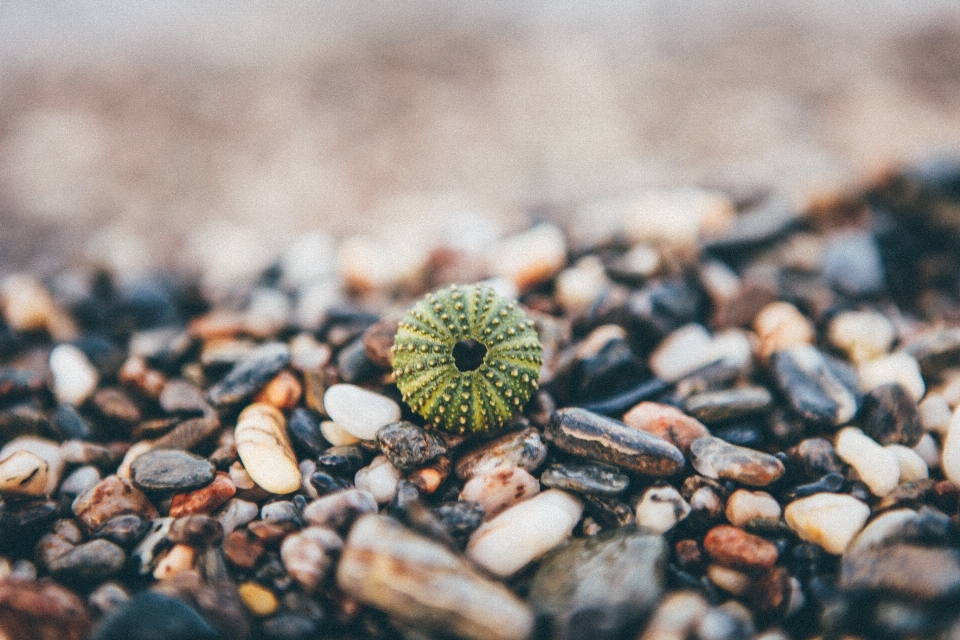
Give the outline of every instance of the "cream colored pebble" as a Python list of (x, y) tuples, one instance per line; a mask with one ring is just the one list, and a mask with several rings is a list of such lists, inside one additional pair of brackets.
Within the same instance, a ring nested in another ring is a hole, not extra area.
[(282, 413), (272, 406), (264, 403), (253, 403), (243, 410), (237, 420), (235, 431), (236, 448), (245, 470), (256, 483), (264, 489), (272, 493), (281, 494), (291, 493), (299, 489), (301, 481), (300, 470), (286, 431), (286, 421)]

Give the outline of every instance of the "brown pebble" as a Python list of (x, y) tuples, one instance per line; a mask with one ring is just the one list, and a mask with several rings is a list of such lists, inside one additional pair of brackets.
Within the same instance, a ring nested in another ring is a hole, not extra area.
[(261, 520), (257, 520), (248, 525), (249, 532), (264, 543), (268, 545), (277, 544), (290, 533), (298, 530), (297, 525), (293, 522), (288, 521), (282, 522), (268, 522)]
[(222, 544), (222, 548), (227, 561), (238, 568), (249, 569), (254, 568), (265, 550), (264, 543), (245, 529), (240, 529), (232, 532), (225, 537)]
[(130, 356), (125, 360), (118, 373), (118, 379), (123, 385), (133, 388), (152, 399), (158, 399), (167, 381), (163, 373), (149, 367), (145, 358), (138, 356)]
[(90, 634), (91, 622), (83, 602), (75, 593), (46, 579), (38, 581), (19, 577), (8, 577), (0, 580), (0, 637), (12, 639), (65, 640), (82, 640)]
[(632, 427), (664, 439), (672, 443), (685, 454), (689, 453), (691, 443), (698, 438), (710, 434), (709, 430), (697, 419), (687, 415), (675, 407), (654, 402), (641, 402), (628, 411), (623, 417), (623, 422)]
[(203, 488), (190, 492), (173, 495), (169, 515), (176, 518), (193, 514), (210, 514), (236, 494), (237, 488), (227, 474), (223, 472), (217, 472), (213, 482)]
[(264, 402), (282, 410), (288, 410), (294, 408), (298, 403), (303, 392), (303, 386), (295, 374), (287, 370), (283, 370), (271, 380), (267, 384), (255, 397), (255, 402)]
[(398, 329), (398, 319), (383, 319), (368, 327), (362, 335), (362, 341), (366, 355), (373, 363), (381, 367), (390, 368), (392, 360), (390, 350), (394, 342), (394, 337)]
[(766, 568), (773, 566), (778, 558), (778, 550), (774, 544), (765, 539), (729, 525), (719, 525), (712, 528), (705, 537), (703, 543), (704, 549), (709, 556), (717, 562), (724, 565), (743, 569)]
[(429, 466), (412, 471), (407, 477), (408, 481), (414, 484), (422, 493), (431, 494), (436, 491), (439, 487), (447, 478), (451, 469), (451, 460), (447, 457), (443, 456), (433, 461)]
[(192, 319), (188, 326), (188, 331), (191, 336), (205, 341), (220, 338), (229, 338), (238, 336), (244, 331), (245, 323), (245, 314), (240, 312), (222, 309), (218, 309)]
[(219, 543), (223, 538), (223, 527), (218, 520), (204, 514), (195, 514), (178, 518), (172, 523), (167, 537), (174, 543), (181, 543), (197, 547), (202, 547)]
[(701, 551), (696, 540), (690, 539), (683, 539), (676, 542), (674, 546), (674, 552), (678, 562), (681, 566), (688, 567), (700, 565), (703, 559)]
[(76, 498), (72, 505), (73, 513), (89, 532), (98, 528), (107, 520), (115, 516), (132, 513), (151, 519), (159, 517), (157, 510), (144, 493), (134, 486), (131, 481), (112, 474), (93, 487), (89, 489)]
[(790, 577), (786, 568), (781, 566), (773, 566), (766, 570), (757, 578), (753, 580), (745, 595), (752, 609), (760, 614), (782, 613), (789, 605), (791, 592)]
[(142, 415), (139, 407), (121, 390), (114, 388), (104, 388), (97, 391), (92, 398), (93, 404), (106, 419), (132, 429), (141, 419)]
[(328, 386), (326, 381), (326, 377), (323, 373), (314, 371), (304, 371), (304, 399), (307, 406), (311, 409), (322, 415), (326, 415), (323, 399)]
[(182, 422), (155, 441), (154, 446), (159, 449), (173, 449), (190, 450), (214, 434), (220, 427), (219, 419), (214, 416), (189, 419)]

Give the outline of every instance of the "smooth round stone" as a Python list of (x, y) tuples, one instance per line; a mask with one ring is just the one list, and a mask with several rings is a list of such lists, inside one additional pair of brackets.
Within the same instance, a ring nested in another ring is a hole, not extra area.
[(212, 482), (215, 474), (215, 467), (206, 459), (182, 450), (170, 449), (154, 449), (139, 456), (131, 463), (132, 480), (142, 490), (168, 492), (185, 492), (205, 486)]
[(550, 489), (530, 499), (517, 504), (480, 526), (471, 536), (466, 549), (467, 555), (475, 562), (497, 576), (508, 577), (566, 540), (580, 519), (583, 511), (583, 503), (573, 495), (557, 489)]
[(790, 502), (784, 510), (785, 521), (797, 534), (803, 540), (820, 545), (829, 553), (838, 555), (844, 552), (853, 539), (863, 528), (870, 514), (869, 506), (847, 494), (819, 493)]
[(55, 341), (66, 341), (75, 339), (78, 332), (75, 322), (56, 302), (46, 287), (32, 276), (24, 274), (15, 274), (6, 277), (0, 284), (0, 308), (7, 325), (16, 332), (25, 332), (46, 329)]
[(709, 332), (700, 324), (687, 324), (675, 330), (662, 340), (649, 358), (649, 367), (658, 378), (669, 381), (677, 380), (716, 359), (713, 355), (713, 339)]
[(347, 431), (337, 423), (331, 420), (325, 420), (320, 423), (320, 431), (325, 440), (334, 446), (347, 446), (359, 443), (361, 440)]
[(620, 422), (580, 408), (564, 408), (552, 413), (545, 434), (559, 449), (603, 463), (613, 464), (631, 471), (657, 476), (668, 476), (679, 470), (686, 463), (682, 452), (666, 440), (632, 428)]
[(258, 515), (259, 511), (256, 503), (251, 502), (237, 498), (232, 498), (222, 507), (215, 514), (223, 529), (224, 535), (227, 535), (239, 527), (251, 522)]
[(32, 453), (20, 449), (0, 461), (0, 492), (9, 495), (43, 495), (48, 481), (48, 465), (44, 460)]
[(900, 473), (899, 482), (901, 484), (913, 482), (917, 480), (924, 479), (929, 477), (929, 470), (927, 464), (921, 456), (914, 450), (905, 446), (897, 444), (892, 444), (884, 447), (889, 451), (893, 452), (897, 459)]
[(112, 474), (78, 496), (71, 505), (73, 513), (89, 532), (95, 530), (106, 521), (115, 516), (130, 513), (140, 514), (148, 518), (157, 518), (157, 512), (144, 493), (129, 481)]
[(94, 538), (102, 538), (114, 543), (123, 548), (129, 549), (143, 538), (150, 528), (150, 522), (136, 514), (126, 514), (117, 516), (108, 520), (90, 536)]
[(960, 408), (953, 415), (944, 442), (941, 457), (941, 467), (947, 479), (960, 487)]
[(922, 427), (925, 432), (930, 432), (939, 434), (944, 437), (948, 431), (952, 415), (952, 410), (947, 400), (941, 393), (929, 392), (917, 406)]
[(648, 529), (657, 533), (665, 533), (675, 526), (678, 522), (688, 516), (692, 508), (675, 487), (668, 486), (653, 486), (644, 491), (635, 506), (635, 521), (638, 526)]
[(584, 493), (602, 495), (617, 495), (626, 489), (629, 483), (629, 476), (620, 472), (617, 468), (599, 464), (555, 463), (544, 469), (540, 477), (540, 482), (544, 487), (562, 489), (578, 493)]
[(881, 497), (885, 496), (895, 489), (900, 481), (899, 463), (896, 455), (863, 433), (859, 428), (847, 427), (838, 432), (835, 441), (835, 449), (838, 456), (856, 470), (860, 478), (873, 494)]
[(376, 432), (375, 441), (384, 456), (398, 469), (405, 472), (411, 471), (446, 453), (446, 448), (444, 444), (438, 437), (418, 426), (406, 421), (401, 421), (383, 426)]
[(939, 468), (941, 463), (941, 453), (939, 445), (934, 437), (930, 433), (925, 433), (917, 444), (912, 449), (924, 462), (929, 470)]
[(336, 446), (330, 447), (317, 457), (316, 464), (317, 468), (334, 474), (347, 475), (352, 475), (364, 466), (364, 451), (360, 446), (350, 445), (346, 446)]
[(929, 602), (951, 597), (960, 589), (960, 551), (954, 548), (931, 547), (909, 544), (892, 544), (884, 547), (858, 545), (844, 554), (839, 584), (843, 589), (897, 594), (901, 598)]
[(85, 400), (91, 396), (99, 381), (99, 373), (84, 353), (78, 348), (70, 344), (60, 344), (51, 351), (49, 361), (53, 392), (59, 402), (67, 402), (75, 406), (81, 405)]
[(85, 440), (90, 438), (93, 432), (91, 424), (78, 412), (74, 405), (68, 402), (60, 402), (58, 406), (53, 418), (53, 425), (57, 432), (66, 439), (78, 439)]
[(0, 460), (5, 460), (17, 452), (22, 451), (27, 452), (41, 459), (46, 465), (46, 483), (41, 492), (46, 495), (52, 495), (55, 491), (60, 482), (66, 462), (61, 451), (61, 446), (52, 440), (31, 436), (20, 436), (6, 443), (0, 450)]
[(315, 590), (326, 577), (333, 566), (335, 557), (343, 548), (343, 540), (332, 530), (319, 527), (308, 527), (298, 532), (287, 536), (283, 541), (280, 548), (280, 557), (288, 573), (308, 592)]
[(759, 311), (753, 321), (753, 326), (759, 339), (759, 355), (764, 360), (777, 351), (795, 346), (812, 344), (815, 339), (815, 330), (811, 321), (807, 318), (792, 304), (780, 301), (776, 301), (768, 304)]
[(276, 289), (265, 287), (258, 287), (251, 292), (244, 315), (244, 329), (249, 335), (262, 339), (273, 336), (288, 325), (291, 313), (291, 303), (287, 295)]
[(102, 478), (99, 470), (95, 467), (91, 465), (85, 465), (74, 469), (62, 482), (59, 489), (61, 495), (77, 496), (99, 483)]
[(383, 611), (394, 620), (421, 630), (431, 636), (449, 635), (467, 640), (527, 640), (533, 631), (534, 617), (528, 606), (504, 585), (483, 575), (471, 564), (441, 544), (417, 534), (389, 518), (378, 515), (367, 515), (357, 521), (351, 530), (336, 570), (336, 584), (353, 599)]
[(673, 406), (654, 402), (641, 402), (629, 410), (623, 417), (623, 422), (627, 425), (668, 441), (685, 453), (689, 451), (690, 444), (699, 437), (711, 434), (706, 426), (699, 421)]
[(774, 482), (782, 476), (785, 470), (782, 462), (772, 455), (751, 449), (730, 444), (715, 436), (705, 436), (693, 442), (691, 446), (692, 465), (700, 473), (709, 478), (730, 480), (751, 486), (765, 486)]
[(728, 525), (718, 525), (709, 530), (703, 540), (703, 547), (707, 554), (716, 562), (722, 565), (740, 569), (760, 569), (772, 567), (777, 561), (779, 553), (775, 544), (761, 537), (751, 534), (737, 527)]
[(920, 418), (916, 402), (900, 384), (892, 383), (875, 387), (865, 395), (861, 411), (860, 420), (864, 432), (882, 445), (901, 444), (911, 448), (918, 442), (923, 432)]
[(708, 603), (699, 592), (690, 590), (671, 591), (661, 600), (642, 635), (638, 636), (638, 640), (686, 640), (690, 637), (693, 630), (705, 615), (709, 607)]
[(622, 214), (623, 228), (629, 239), (634, 242), (646, 240), (662, 240), (680, 243), (696, 243), (700, 238), (718, 236), (733, 225), (736, 215), (735, 207), (728, 196), (718, 191), (708, 190), (697, 187), (683, 187), (670, 189), (649, 189), (630, 197)]
[(506, 465), (475, 474), (465, 484), (459, 495), (459, 500), (474, 502), (483, 507), (485, 519), (489, 519), (515, 504), (536, 495), (540, 492), (540, 481), (522, 468)]
[(879, 358), (889, 351), (896, 337), (895, 327), (882, 313), (870, 310), (864, 311), (847, 311), (837, 314), (831, 321), (828, 328), (828, 339), (833, 346), (843, 351), (853, 363), (860, 364)]
[(828, 358), (812, 345), (802, 345), (778, 351), (772, 354), (770, 360), (778, 385), (787, 397), (794, 410), (804, 418), (813, 422), (837, 426), (848, 422), (857, 412), (859, 404), (853, 372), (843, 363)]
[(730, 523), (740, 528), (752, 520), (759, 519), (765, 520), (778, 521), (781, 515), (781, 507), (777, 500), (767, 492), (759, 491), (751, 491), (743, 489), (737, 489), (728, 498), (725, 509), (725, 514)]
[(324, 395), (324, 406), (331, 419), (353, 436), (362, 440), (373, 440), (381, 427), (400, 421), (400, 407), (396, 402), (389, 398), (354, 385), (342, 383), (330, 386)]
[(289, 347), (281, 343), (267, 343), (256, 348), (247, 354), (216, 384), (208, 390), (207, 397), (213, 406), (222, 407), (237, 403), (251, 396), (262, 388), (285, 367), (289, 364), (291, 356)]
[(126, 560), (126, 556), (123, 550), (115, 544), (106, 540), (96, 539), (77, 546), (47, 563), (47, 567), (51, 573), (64, 578), (83, 579), (99, 579), (115, 574), (122, 569)]
[(883, 385), (895, 383), (899, 384), (909, 393), (915, 404), (923, 398), (926, 388), (917, 360), (906, 352), (898, 351), (859, 365), (858, 373), (861, 387), (866, 393)]
[(186, 380), (180, 379), (174, 379), (166, 382), (161, 392), (158, 400), (161, 407), (166, 413), (191, 412), (203, 412), (209, 409), (203, 391), (196, 385)]
[(153, 591), (144, 591), (122, 605), (99, 625), (91, 640), (172, 640), (186, 638), (193, 640), (218, 640), (220, 636), (197, 612), (182, 601)]
[(556, 299), (568, 314), (575, 317), (587, 314), (593, 302), (610, 283), (605, 273), (601, 261), (595, 256), (589, 256), (578, 261), (574, 267), (565, 269), (558, 274), (556, 279), (555, 290)]
[(354, 479), (354, 484), (358, 489), (366, 491), (373, 495), (378, 504), (383, 504), (389, 502), (397, 492), (397, 484), (402, 477), (401, 473), (386, 457), (381, 455), (373, 459), (369, 465), (358, 470)]
[(286, 431), (286, 421), (282, 413), (270, 405), (263, 403), (254, 403), (245, 408), (238, 417), (235, 432), (235, 437), (237, 452), (247, 472), (258, 485), (271, 493), (282, 494), (292, 493), (300, 488), (301, 476), (296, 456), (293, 450)]
[(740, 417), (764, 411), (771, 406), (773, 401), (772, 396), (765, 387), (742, 387), (724, 390), (707, 392), (694, 395), (687, 398), (685, 405), (686, 411), (703, 422), (713, 422)]

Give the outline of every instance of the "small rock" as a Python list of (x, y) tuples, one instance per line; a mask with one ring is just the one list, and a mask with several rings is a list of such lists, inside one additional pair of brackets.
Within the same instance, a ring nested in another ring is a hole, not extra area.
[(960, 487), (960, 408), (953, 415), (943, 444), (941, 460), (941, 467), (947, 479)]
[(61, 484), (59, 490), (61, 495), (66, 495), (75, 497), (99, 483), (102, 478), (99, 470), (95, 467), (89, 465), (85, 465), (77, 468), (66, 477)]
[(228, 374), (208, 391), (207, 396), (212, 404), (219, 407), (235, 404), (255, 394), (290, 362), (290, 350), (286, 345), (278, 343), (267, 343), (255, 349), (238, 362)]
[(759, 491), (750, 491), (743, 489), (738, 489), (731, 494), (726, 503), (725, 514), (727, 518), (734, 526), (741, 527), (752, 520), (759, 519), (777, 521), (781, 515), (781, 508), (776, 499), (767, 492)]
[(286, 294), (279, 290), (265, 287), (257, 287), (250, 294), (243, 320), (244, 331), (255, 338), (264, 339), (276, 334), (286, 327), (289, 322), (291, 313), (291, 303)]
[(108, 387), (97, 390), (92, 397), (92, 403), (102, 417), (111, 424), (120, 426), (125, 430), (131, 430), (142, 418), (140, 409), (127, 394), (118, 389)]
[(158, 399), (161, 408), (167, 413), (204, 413), (210, 409), (201, 388), (186, 379), (172, 379), (165, 383)]
[(354, 479), (354, 483), (357, 488), (369, 492), (379, 504), (388, 503), (396, 493), (398, 483), (402, 477), (401, 472), (384, 456), (377, 456), (369, 465), (358, 470)]
[(322, 496), (308, 504), (303, 510), (303, 518), (313, 526), (324, 527), (343, 532), (361, 515), (373, 513), (377, 513), (378, 507), (376, 499), (368, 492), (360, 489), (347, 489), (326, 496)]
[(389, 398), (354, 385), (346, 384), (336, 384), (328, 388), (324, 396), (324, 406), (331, 419), (350, 434), (362, 440), (373, 440), (380, 427), (400, 421), (400, 406)]
[(952, 411), (949, 404), (942, 394), (933, 392), (929, 392), (917, 406), (918, 412), (922, 427), (925, 432), (931, 432), (946, 436), (951, 421)]
[(862, 480), (874, 495), (882, 497), (890, 493), (898, 485), (900, 480), (898, 459), (894, 453), (886, 449), (855, 427), (846, 427), (837, 433), (835, 445), (837, 455), (855, 469)]
[(758, 351), (761, 359), (766, 360), (776, 351), (793, 347), (813, 344), (815, 339), (815, 330), (812, 323), (792, 304), (780, 301), (775, 301), (765, 306), (754, 318), (753, 325), (759, 339)]
[(238, 586), (238, 593), (243, 604), (250, 613), (257, 617), (265, 617), (275, 613), (279, 605), (279, 601), (274, 593), (263, 585), (253, 581), (247, 581)]
[(892, 354), (886, 355), (860, 365), (858, 372), (861, 387), (864, 391), (868, 392), (881, 386), (895, 383), (900, 385), (908, 392), (914, 403), (918, 402), (923, 398), (925, 391), (925, 385), (917, 360), (905, 352), (899, 351)]
[(701, 393), (688, 397), (685, 403), (685, 410), (701, 421), (709, 423), (741, 417), (765, 411), (770, 408), (773, 402), (772, 396), (766, 388), (756, 386), (752, 387), (744, 387)]
[(671, 529), (681, 520), (687, 517), (693, 509), (674, 487), (667, 485), (665, 486), (654, 486), (645, 490), (635, 505), (635, 520), (637, 525), (661, 534), (665, 533)]
[[(38, 581), (21, 577), (0, 577), (0, 636), (12, 639), (31, 638), (46, 640), (85, 640), (89, 635), (92, 624), (84, 603), (73, 591), (47, 580)], [(100, 639), (96, 640), (113, 640), (112, 638)]]
[(34, 454), (24, 450), (18, 450), (0, 461), (0, 492), (10, 495), (41, 495), (45, 493), (48, 482), (49, 467), (45, 461)]
[(864, 432), (882, 445), (897, 444), (911, 447), (916, 445), (923, 432), (916, 402), (899, 383), (891, 383), (874, 387), (865, 395), (861, 411), (861, 422)]
[(220, 636), (195, 610), (180, 600), (153, 591), (144, 591), (123, 604), (100, 624), (91, 640), (172, 640), (176, 638), (189, 638), (193, 640), (219, 640)]
[(547, 457), (547, 448), (539, 431), (531, 426), (523, 430), (511, 432), (484, 443), (463, 453), (458, 459), (455, 470), (458, 478), (467, 479), (476, 473), (481, 473), (499, 466), (516, 466), (532, 473), (538, 469)]
[(136, 514), (124, 514), (109, 519), (99, 528), (91, 534), (91, 537), (97, 539), (101, 538), (109, 541), (125, 549), (129, 549), (140, 541), (149, 531), (151, 523)]
[(330, 420), (323, 420), (319, 426), (321, 434), (326, 441), (335, 446), (344, 446), (353, 445), (361, 442), (361, 439), (354, 436), (334, 421)]
[(84, 353), (76, 347), (70, 344), (60, 344), (51, 351), (49, 361), (49, 366), (52, 379), (51, 385), (58, 402), (67, 402), (75, 406), (81, 405), (95, 390), (99, 381), (99, 373)]
[(623, 417), (623, 422), (627, 425), (663, 439), (675, 445), (679, 450), (685, 454), (689, 452), (690, 444), (698, 438), (710, 434), (709, 430), (700, 422), (696, 419), (687, 415), (675, 407), (655, 402), (641, 402), (629, 410)]
[(902, 598), (915, 598), (924, 602), (952, 596), (960, 590), (960, 551), (954, 548), (935, 548), (906, 544), (893, 544), (886, 546), (859, 547), (844, 554), (839, 584), (842, 588), (852, 590), (869, 590), (884, 593), (893, 593)]
[(198, 417), (181, 422), (168, 432), (154, 441), (154, 449), (180, 449), (186, 451), (192, 449), (214, 435), (220, 428), (220, 421), (215, 417)]
[(723, 565), (741, 569), (758, 569), (772, 567), (777, 561), (779, 554), (776, 545), (761, 537), (754, 535), (734, 526), (726, 525), (718, 525), (708, 531), (703, 542), (704, 549), (713, 560)]
[(224, 533), (222, 526), (218, 520), (206, 515), (197, 514), (177, 518), (170, 527), (169, 536), (170, 541), (176, 544), (185, 544), (200, 549), (220, 543), (223, 539)]
[(226, 535), (222, 544), (223, 553), (227, 561), (234, 566), (243, 569), (254, 569), (265, 551), (264, 542), (260, 540), (247, 529), (237, 529)]
[(16, 274), (6, 277), (0, 285), (0, 308), (7, 325), (15, 332), (28, 332), (40, 330), (46, 330), (55, 341), (68, 341), (77, 338), (78, 330), (74, 321), (56, 302), (46, 288), (31, 276), (23, 274)]
[(280, 557), (288, 573), (308, 592), (316, 590), (326, 577), (333, 565), (334, 559), (343, 548), (343, 540), (332, 530), (319, 527), (307, 527), (301, 531), (286, 537), (280, 547)]
[(555, 294), (557, 301), (570, 317), (582, 316), (586, 314), (597, 297), (610, 283), (604, 271), (603, 265), (597, 256), (589, 256), (578, 261), (574, 267), (565, 269), (556, 276)]
[(736, 596), (743, 596), (750, 586), (751, 582), (751, 576), (746, 572), (723, 565), (714, 563), (709, 565), (706, 571), (706, 575), (712, 583), (724, 591)]
[(58, 433), (66, 439), (75, 439), (86, 440), (91, 438), (93, 432), (91, 424), (78, 412), (74, 405), (68, 402), (60, 402), (58, 406), (53, 418), (53, 425)]
[(446, 448), (443, 443), (438, 437), (418, 426), (406, 421), (401, 421), (383, 426), (376, 432), (375, 441), (382, 454), (398, 469), (403, 472), (407, 472), (422, 466), (441, 455), (446, 454)]
[(661, 341), (649, 358), (648, 366), (660, 380), (675, 381), (699, 369), (717, 361), (723, 361), (744, 367), (751, 361), (751, 346), (745, 333), (736, 329), (730, 329), (712, 336), (701, 324), (687, 324), (673, 331)]
[(559, 449), (603, 463), (612, 463), (635, 472), (658, 476), (673, 475), (685, 462), (682, 451), (665, 440), (631, 428), (620, 422), (579, 408), (564, 408), (553, 413), (546, 430), (547, 436)]
[(785, 521), (797, 534), (801, 539), (820, 545), (829, 553), (837, 555), (842, 554), (853, 539), (863, 528), (870, 514), (870, 508), (864, 503), (849, 495), (828, 493), (820, 493), (790, 502), (784, 512)]
[(693, 442), (691, 446), (692, 464), (698, 472), (710, 478), (731, 480), (751, 486), (765, 486), (774, 482), (782, 476), (785, 470), (782, 462), (772, 455), (751, 449), (730, 444), (713, 436), (705, 436)]
[(214, 480), (215, 467), (206, 459), (188, 452), (175, 449), (154, 449), (137, 457), (131, 465), (132, 478), (134, 483), (138, 488), (149, 491), (168, 492), (180, 492), (193, 490), (207, 485)]
[(467, 640), (527, 640), (533, 629), (534, 618), (528, 607), (503, 585), (481, 575), (469, 564), (443, 546), (408, 530), (384, 516), (368, 515), (357, 521), (346, 542), (337, 570), (337, 585), (353, 598), (383, 611), (398, 622), (416, 627), (430, 634), (447, 634)]
[(856, 364), (862, 364), (880, 357), (888, 353), (896, 337), (895, 327), (884, 315), (872, 310), (863, 311), (847, 311), (837, 314), (831, 321), (828, 328), (828, 339), (833, 346), (845, 352), (849, 359)]
[(77, 497), (72, 504), (72, 512), (88, 531), (94, 531), (109, 519), (122, 514), (133, 513), (152, 519), (159, 515), (144, 493), (137, 488), (129, 481), (112, 474)]
[(272, 406), (264, 403), (254, 403), (245, 408), (238, 417), (235, 432), (237, 452), (246, 470), (259, 486), (272, 493), (281, 494), (291, 493), (299, 489), (301, 480), (298, 464), (286, 431), (286, 421), (282, 413)]
[(222, 527), (224, 535), (228, 535), (236, 529), (252, 521), (259, 513), (256, 503), (251, 502), (237, 498), (232, 498), (215, 513), (216, 517)]
[(778, 385), (787, 397), (794, 410), (804, 418), (813, 422), (836, 426), (846, 423), (856, 414), (859, 404), (853, 373), (838, 361), (828, 358), (813, 346), (805, 345), (778, 351), (772, 354), (770, 360)]
[(905, 345), (904, 351), (915, 358), (920, 366), (923, 376), (929, 379), (937, 379), (945, 367), (955, 364), (960, 358), (960, 328), (953, 327), (936, 330), (920, 336)]
[(196, 561), (196, 550), (191, 546), (182, 543), (173, 545), (166, 554), (162, 556), (156, 564), (153, 574), (153, 578), (158, 581), (167, 580), (176, 575), (193, 569)]
[(556, 226), (549, 224), (538, 224), (528, 230), (502, 240), (493, 247), (489, 255), (489, 261), (493, 275), (512, 281), (521, 292), (549, 279), (557, 273), (566, 264), (567, 254), (566, 242), (562, 232)]
[(638, 640), (686, 640), (691, 637), (694, 628), (706, 614), (708, 609), (708, 603), (700, 593), (693, 591), (673, 591), (661, 600), (646, 628)]
[(797, 463), (804, 476), (808, 480), (818, 479), (828, 474), (842, 474), (844, 469), (842, 460), (838, 457), (832, 443), (824, 438), (806, 438), (788, 452), (793, 460)]
[(647, 190), (632, 197), (622, 215), (624, 230), (630, 240), (634, 242), (646, 240), (663, 240), (679, 243), (695, 243), (701, 238), (721, 235), (733, 225), (736, 215), (735, 206), (724, 193), (693, 187), (684, 188)]
[(612, 496), (619, 494), (626, 489), (629, 483), (629, 476), (620, 472), (617, 468), (596, 463), (554, 463), (543, 470), (539, 481), (545, 486), (551, 488), (563, 489), (577, 493), (583, 493)]
[(60, 482), (66, 462), (61, 451), (61, 447), (56, 442), (43, 438), (28, 436), (20, 436), (6, 443), (0, 450), (0, 460), (5, 460), (18, 451), (28, 452), (40, 458), (47, 465), (46, 476), (46, 484), (41, 493), (52, 496)]
[(503, 466), (491, 469), (483, 473), (475, 474), (464, 486), (459, 496), (459, 500), (474, 502), (480, 505), (483, 509), (486, 519), (490, 519), (512, 505), (536, 495), (540, 492), (540, 482), (527, 471), (518, 467)]
[(841, 293), (852, 296), (868, 296), (876, 294), (883, 290), (885, 274), (878, 246), (871, 231), (839, 234), (828, 241), (824, 257), (823, 270), (824, 276)]
[(528, 500), (518, 503), (482, 525), (472, 534), (465, 553), (474, 561), (496, 575), (503, 577), (512, 575), (528, 564), (567, 539), (582, 515), (583, 506), (580, 500), (561, 490), (551, 489)]
[(210, 514), (236, 494), (237, 488), (228, 475), (222, 472), (217, 472), (212, 482), (202, 488), (186, 493), (180, 493), (173, 496), (170, 505), (169, 515), (173, 517), (180, 517), (193, 514)]
[(309, 410), (302, 408), (296, 408), (291, 412), (287, 427), (289, 437), (295, 450), (310, 457), (318, 457), (327, 447), (327, 443), (324, 439), (320, 427), (320, 422)]
[(88, 597), (88, 602), (92, 609), (104, 616), (111, 613), (129, 600), (131, 596), (125, 588), (116, 582), (104, 582), (93, 590)]

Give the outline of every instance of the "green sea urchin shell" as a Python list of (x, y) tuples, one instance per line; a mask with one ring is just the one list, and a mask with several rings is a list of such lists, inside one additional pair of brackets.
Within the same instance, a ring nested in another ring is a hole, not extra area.
[(455, 285), (427, 295), (412, 307), (399, 324), (391, 352), (394, 377), (404, 400), (418, 413), (437, 426), (457, 433), (480, 432), (499, 427), (524, 405), (538, 385), (542, 349), (533, 323), (517, 304), (498, 295), (491, 288), (480, 285)]

